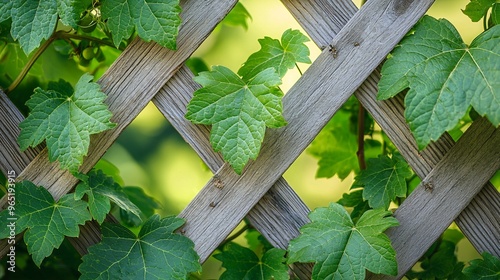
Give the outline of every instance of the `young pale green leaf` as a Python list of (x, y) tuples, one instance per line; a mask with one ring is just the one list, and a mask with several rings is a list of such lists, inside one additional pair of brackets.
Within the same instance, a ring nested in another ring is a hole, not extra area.
[[(40, 266), (44, 258), (52, 254), (53, 249), (59, 247), (63, 241), (65, 236), (76, 237), (79, 235), (79, 225), (83, 225), (87, 221), (92, 219), (87, 209), (87, 203), (84, 201), (75, 201), (72, 194), (68, 194), (64, 196), (56, 203), (52, 196), (45, 188), (36, 186), (27, 180), (16, 184), (16, 203), (15, 210), (11, 210), (7, 209), (0, 213), (0, 220), (9, 222), (8, 217), (14, 217), (18, 219), (15, 222), (15, 233), (18, 234), (25, 230), (24, 240), (27, 245), (28, 251), (32, 256), (33, 260), (37, 266)], [(9, 236), (8, 228), (3, 225), (0, 229), (0, 238), (5, 238)]]
[(94, 280), (101, 279), (186, 279), (188, 273), (200, 270), (199, 258), (194, 248), (194, 243), (186, 237), (173, 232), (184, 224), (184, 220), (172, 216), (161, 219), (157, 214), (146, 221), (138, 236), (121, 225), (104, 223), (102, 229), (103, 241), (88, 248), (89, 253), (83, 257), (83, 263), (79, 266), (79, 270), (82, 274), (80, 279), (85, 280), (90, 279)]
[(406, 87), (410, 88), (405, 99), (405, 116), (418, 143), (418, 147), (422, 149), (431, 141), (435, 141), (446, 131), (453, 129), (471, 104), (480, 115), (487, 117), (497, 127), (500, 123), (500, 78), (500, 26), (495, 26), (479, 35), (469, 46), (465, 45), (455, 28), (445, 19), (437, 20), (426, 15), (415, 27), (414, 34), (407, 36), (395, 50), (382, 68), (382, 77), (379, 84), (379, 99), (385, 99), (395, 95)]
[(294, 68), (297, 62), (310, 63), (309, 54), (309, 48), (303, 43), (309, 41), (309, 39), (299, 31), (289, 29), (284, 32), (282, 36), (281, 41), (267, 37), (258, 40), (262, 48), (257, 52), (252, 54), (238, 71), (238, 74), (246, 81), (250, 79), (262, 71), (270, 67), (275, 68), (280, 77), (284, 76), (288, 69)]
[(260, 151), (260, 147), (264, 137), (266, 126), (273, 128), (284, 126), (286, 122), (282, 115), (282, 93), (278, 86), (282, 81), (273, 68), (266, 69), (256, 75), (252, 79), (245, 81), (229, 69), (223, 66), (214, 66), (210, 72), (201, 72), (199, 76), (195, 77), (195, 81), (204, 86), (195, 92), (194, 96), (187, 106), (186, 118), (194, 123), (212, 125), (210, 141), (215, 151), (221, 151), (224, 159), (230, 163), (236, 173), (241, 174), (243, 168), (249, 159), (255, 159)]
[(0, 0), (0, 22), (2, 22), (10, 18), (11, 16), (11, 10), (13, 1), (11, 0)]
[(465, 10), (461, 11), (466, 15), (474, 22), (475, 22), (479, 21), (482, 17), (487, 15), (486, 14), (487, 10), (497, 1), (495, 0), (471, 0), (466, 6)]
[[(342, 180), (346, 178), (351, 172), (359, 172), (359, 166), (357, 152), (358, 148), (356, 135), (352, 133), (347, 124), (349, 123), (350, 113), (343, 111), (338, 111), (317, 136), (308, 149), (308, 153), (319, 159), (318, 163), (319, 167), (315, 176), (319, 178), (330, 178), (336, 175)], [(380, 148), (375, 142), (365, 141), (365, 158), (376, 157), (380, 152)]]
[(289, 279), (288, 268), (284, 260), (285, 250), (273, 248), (265, 252), (261, 259), (251, 250), (234, 243), (230, 243), (224, 247), (224, 252), (214, 255), (214, 258), (222, 262), (222, 266), (227, 270), (220, 277), (221, 280), (241, 279), (246, 280), (255, 280), (259, 279), (266, 280), (270, 279), (281, 280)]
[(355, 179), (354, 185), (360, 185), (364, 186), (363, 191), (363, 198), (368, 201), (371, 208), (376, 208), (382, 207), (387, 210), (392, 200), (393, 200), (397, 197), (405, 197), (407, 192), (407, 185), (405, 179), (411, 177), (412, 173), (408, 165), (402, 156), (398, 154), (394, 154), (391, 158), (386, 155), (379, 155), (379, 157), (375, 159), (367, 159), (367, 168), (361, 171), (359, 175)]
[(92, 5), (92, 0), (57, 0), (57, 11), (59, 15), (60, 19), (62, 23), (75, 29), (78, 28), (78, 23), (80, 19), (81, 15), (88, 7)]
[(41, 41), (50, 37), (53, 32), (57, 22), (58, 17), (57, 10), (57, 0), (15, 0), (12, 4), (11, 13), (12, 21), (11, 32), (12, 36), (15, 40), (19, 40), (20, 45), (26, 54), (28, 54), (40, 45)]
[(226, 16), (221, 23), (224, 24), (232, 26), (241, 26), (246, 30), (248, 29), (248, 25), (247, 21), (252, 19), (252, 18), (250, 14), (241, 2), (238, 2), (234, 7)]
[(289, 254), (288, 263), (299, 262), (315, 262), (312, 274), (312, 279), (365, 279), (366, 270), (379, 274), (397, 275), (397, 264), (394, 250), (391, 246), (389, 238), (383, 232), (388, 228), (398, 225), (397, 219), (390, 217), (391, 212), (382, 209), (370, 210), (364, 213), (355, 225), (346, 210), (340, 204), (332, 203), (328, 207), (318, 208), (309, 214), (311, 222), (301, 227), (301, 235), (291, 241), (288, 248)]
[(471, 261), (469, 266), (464, 269), (463, 272), (468, 279), (483, 280), (496, 280), (500, 278), (500, 259), (494, 256), (487, 252), (482, 253), (483, 260), (479, 259)]
[(110, 122), (111, 113), (103, 102), (106, 96), (101, 90), (98, 84), (91, 81), (93, 77), (88, 74), (84, 74), (77, 83), (73, 95), (69, 96), (63, 93), (52, 90), (45, 91), (39, 88), (35, 89), (35, 92), (27, 103), (30, 110), (29, 116), (20, 124), (21, 132), (18, 138), (18, 142), (22, 151), (31, 146), (35, 146), (45, 140), (49, 153), (49, 158), (52, 162), (57, 159), (60, 163), (61, 167), (75, 173), (87, 153), (90, 140), (90, 134), (95, 134), (112, 128), (116, 125)]
[(179, 4), (179, 0), (157, 1), (149, 0), (106, 0), (102, 2), (102, 17), (107, 20), (109, 28), (113, 37), (113, 43), (118, 47), (121, 41), (130, 37), (135, 27), (140, 38), (148, 42), (152, 40), (169, 49), (176, 49), (176, 40), (181, 20), (179, 16), (181, 9)]
[(80, 199), (85, 195), (87, 195), (89, 209), (92, 216), (100, 225), (103, 222), (106, 216), (109, 212), (111, 208), (110, 202), (114, 203), (119, 207), (135, 215), (140, 221), (141, 217), (141, 212), (137, 206), (133, 203), (130, 200), (119, 185), (110, 177), (105, 175), (101, 170), (91, 170), (87, 175), (86, 179), (78, 184), (74, 192), (75, 199)]

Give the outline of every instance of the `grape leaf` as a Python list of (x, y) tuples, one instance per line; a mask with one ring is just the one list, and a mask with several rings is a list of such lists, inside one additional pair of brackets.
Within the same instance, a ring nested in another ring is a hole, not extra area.
[(260, 151), (260, 147), (264, 137), (266, 126), (273, 128), (284, 126), (286, 122), (282, 115), (282, 105), (281, 98), (283, 94), (277, 86), (281, 83), (281, 79), (272, 67), (264, 70), (248, 80), (243, 80), (236, 74), (224, 66), (214, 66), (210, 72), (202, 72), (193, 79), (204, 87), (195, 92), (194, 96), (187, 106), (186, 118), (194, 123), (212, 125), (210, 140), (215, 151), (221, 151), (224, 158), (232, 166), (236, 173), (241, 174), (244, 166), (250, 159), (255, 159)]
[(0, 22), (2, 22), (10, 18), (11, 16), (11, 12), (13, 0), (0, 0)]
[(198, 255), (194, 249), (194, 243), (188, 238), (173, 232), (184, 224), (183, 220), (173, 216), (160, 219), (159, 215), (155, 215), (147, 220), (137, 236), (129, 230), (121, 225), (104, 223), (102, 229), (103, 238), (101, 242), (88, 248), (89, 253), (83, 257), (83, 263), (78, 267), (82, 275), (81, 280), (91, 279), (186, 279), (188, 273), (199, 271), (201, 268)]
[(479, 21), (482, 17), (486, 15), (487, 10), (497, 1), (495, 0), (471, 0), (466, 6), (465, 10), (461, 11), (466, 15), (474, 22), (475, 22)]
[(252, 280), (257, 279), (268, 280), (266, 279), (284, 280), (289, 279), (288, 268), (284, 261), (285, 250), (273, 248), (265, 252), (261, 259), (251, 250), (234, 243), (228, 243), (225, 247), (222, 253), (214, 255), (214, 258), (222, 262), (222, 266), (227, 270), (220, 277), (221, 280), (229, 279), (243, 279)]
[(238, 73), (244, 80), (248, 80), (264, 70), (271, 67), (275, 68), (280, 77), (283, 77), (288, 69), (293, 68), (297, 62), (310, 63), (308, 47), (303, 43), (310, 40), (299, 31), (288, 29), (282, 35), (281, 41), (267, 37), (258, 40), (262, 48), (257, 52), (252, 54), (238, 71)]
[(35, 146), (46, 140), (50, 161), (59, 160), (62, 169), (67, 169), (74, 174), (77, 170), (88, 150), (90, 139), (90, 134), (95, 134), (112, 128), (116, 125), (110, 122), (111, 113), (103, 102), (106, 96), (101, 90), (98, 84), (91, 81), (93, 77), (85, 73), (76, 84), (74, 93), (70, 96), (66, 93), (52, 90), (44, 90), (37, 88), (27, 104), (30, 109), (30, 114), (20, 125), (21, 131), (18, 140), (21, 150), (25, 150), (30, 146)]
[[(58, 202), (55, 202), (52, 196), (45, 188), (36, 186), (27, 180), (16, 184), (16, 205), (14, 213), (10, 214), (8, 209), (0, 213), (0, 219), (3, 221), (8, 221), (8, 217), (16, 216), (17, 220), (15, 226), (16, 235), (25, 230), (24, 240), (27, 245), (28, 251), (32, 256), (34, 262), (39, 267), (45, 257), (51, 255), (54, 248), (59, 248), (65, 237), (63, 236), (78, 237), (79, 233), (79, 225), (83, 225), (87, 221), (92, 218), (87, 210), (87, 203), (81, 200), (75, 201), (72, 194), (68, 194), (60, 198)], [(7, 227), (3, 226), (0, 229), (0, 238), (5, 238), (9, 235)]]
[(494, 4), (493, 4), (490, 17), (491, 23), (492, 26), (500, 24), (500, 3), (496, 3)]
[(362, 195), (364, 190), (360, 189), (359, 190), (355, 190), (349, 193), (345, 193), (341, 196), (343, 197), (337, 201), (337, 203), (345, 207), (353, 207), (350, 216), (353, 222), (357, 222), (358, 219), (367, 211), (371, 209), (367, 201), (364, 200)]
[[(349, 123), (350, 113), (343, 111), (338, 111), (316, 137), (308, 149), (308, 153), (319, 159), (318, 163), (319, 167), (315, 176), (319, 178), (330, 178), (336, 175), (342, 180), (346, 178), (352, 171), (359, 172), (359, 166), (357, 152), (358, 148), (357, 143), (357, 136), (352, 133), (347, 123)], [(380, 143), (371, 141), (365, 141), (365, 158), (376, 157), (380, 152)]]
[(301, 234), (290, 242), (288, 249), (289, 254), (288, 263), (298, 262), (315, 262), (312, 274), (312, 279), (365, 279), (366, 269), (374, 273), (397, 275), (397, 264), (394, 250), (391, 246), (389, 238), (383, 232), (388, 228), (398, 225), (397, 219), (390, 217), (391, 212), (382, 209), (370, 210), (364, 213), (355, 225), (346, 210), (340, 204), (332, 203), (327, 207), (317, 208), (309, 214), (311, 222), (301, 227)]
[(383, 207), (387, 210), (392, 200), (393, 200), (397, 197), (405, 197), (407, 192), (407, 185), (405, 179), (411, 177), (412, 173), (408, 165), (402, 156), (398, 154), (394, 154), (391, 158), (386, 155), (379, 155), (379, 157), (375, 159), (367, 159), (367, 168), (361, 171), (359, 175), (356, 176), (354, 185), (359, 186), (364, 186), (363, 191), (363, 198), (368, 201), (370, 207), (375, 208)]
[(462, 263), (458, 262), (457, 258), (455, 254), (456, 249), (456, 245), (452, 242), (444, 240), (437, 243), (436, 248), (430, 247), (434, 250), (427, 256), (422, 257), (420, 265), (422, 271), (410, 271), (405, 275), (412, 279), (450, 279), (450, 276), (454, 273), (457, 266), (463, 267)]
[(58, 17), (57, 10), (57, 0), (15, 0), (12, 4), (11, 12), (12, 22), (11, 32), (12, 36), (15, 40), (19, 40), (20, 45), (26, 54), (28, 54), (40, 45), (41, 41), (50, 37), (53, 32), (57, 22)]
[[(122, 188), (123, 191), (132, 202), (139, 208), (141, 213), (141, 217), (145, 220), (151, 217), (155, 213), (155, 209), (160, 209), (161, 205), (152, 197), (147, 195), (142, 188), (138, 187), (132, 187), (128, 186)], [(120, 217), (122, 222), (129, 226), (134, 227), (138, 226), (143, 222), (136, 215), (129, 211), (123, 210), (125, 209), (120, 209)]]
[(107, 20), (108, 26), (113, 37), (113, 43), (118, 47), (121, 41), (130, 37), (135, 27), (140, 38), (148, 42), (152, 40), (169, 49), (176, 49), (176, 40), (181, 20), (179, 16), (181, 9), (178, 0), (161, 1), (147, 0), (106, 0), (101, 2), (102, 6), (101, 11), (103, 19)]
[(246, 31), (248, 28), (247, 20), (252, 19), (251, 15), (249, 13), (241, 2), (238, 2), (234, 7), (226, 16), (221, 23), (232, 26), (242, 26)]
[(480, 115), (487, 117), (496, 127), (500, 124), (500, 78), (500, 26), (495, 26), (481, 34), (468, 46), (463, 42), (455, 28), (445, 19), (437, 20), (426, 15), (415, 27), (414, 34), (407, 36), (393, 52), (382, 68), (382, 77), (379, 83), (378, 99), (386, 99), (395, 95), (406, 87), (410, 88), (405, 99), (405, 116), (421, 150), (431, 141), (435, 141), (446, 131), (453, 129), (471, 104)]
[(92, 4), (92, 0), (57, 0), (57, 11), (59, 15), (60, 19), (62, 23), (75, 29), (79, 28), (78, 27), (78, 23), (80, 19), (82, 13)]
[(464, 269), (463, 272), (467, 277), (468, 279), (483, 280), (496, 280), (500, 278), (500, 259), (494, 256), (487, 252), (483, 252), (482, 254), (483, 260), (479, 259), (471, 261), (469, 266)]
[(86, 193), (88, 200), (88, 204), (90, 212), (93, 218), (100, 224), (105, 220), (106, 214), (110, 212), (111, 206), (111, 202), (115, 203), (120, 208), (132, 213), (140, 220), (141, 212), (137, 206), (131, 202), (120, 186), (110, 177), (105, 175), (101, 170), (92, 170), (84, 177), (88, 177), (78, 184), (74, 192), (75, 199), (80, 200)]

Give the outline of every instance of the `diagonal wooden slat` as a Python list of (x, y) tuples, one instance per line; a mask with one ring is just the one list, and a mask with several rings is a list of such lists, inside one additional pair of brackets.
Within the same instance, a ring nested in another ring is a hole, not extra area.
[[(129, 46), (102, 77), (99, 81), (103, 90), (108, 96), (106, 102), (114, 115), (112, 120), (118, 124), (114, 129), (91, 137), (91, 143), (88, 155), (79, 171), (86, 173), (91, 169), (122, 131), (140, 112), (160, 89), (175, 73), (187, 59), (231, 9), (236, 4), (236, 0), (206, 0), (202, 1), (181, 1), (183, 23), (180, 29), (178, 39), (178, 51), (173, 51), (163, 48), (156, 44), (135, 40)], [(78, 181), (68, 172), (60, 170), (57, 162), (53, 163), (48, 162), (47, 150), (43, 149), (19, 175), (18, 180), (30, 180), (36, 184), (46, 187), (56, 199), (70, 191)], [(0, 206), (5, 205), (5, 198), (0, 201)], [(0, 252), (5, 252), (3, 243)], [(87, 233), (95, 234), (93, 230)]]
[[(433, 1), (398, 1), (380, 0), (368, 2), (353, 18), (334, 39), (332, 43), (338, 50), (338, 57), (333, 57), (327, 50), (322, 53), (284, 98), (285, 116), (289, 124), (284, 128), (268, 131), (259, 156), (256, 161), (249, 163), (241, 176), (236, 175), (226, 163), (180, 215), (188, 220), (182, 231), (195, 242), (195, 247), (203, 262), (216, 247), (232, 230), (267, 191), (295, 159), (307, 146), (340, 106), (385, 57), (392, 48), (423, 14)], [(225, 187), (221, 190), (216, 187), (222, 181)]]

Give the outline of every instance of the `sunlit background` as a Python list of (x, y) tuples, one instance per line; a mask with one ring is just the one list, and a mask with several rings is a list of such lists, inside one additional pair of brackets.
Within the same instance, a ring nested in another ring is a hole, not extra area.
[[(147, 107), (122, 134), (104, 156), (108, 160), (119, 167), (126, 185), (142, 187), (164, 205), (159, 214), (166, 215), (177, 214), (188, 204), (211, 177), (212, 173), (207, 169), (197, 155), (184, 141), (152, 104)], [(224, 65), (236, 71), (249, 55), (260, 48), (257, 40), (266, 36), (277, 38), (288, 28), (302, 29), (279, 1), (261, 0), (241, 0), (253, 18), (248, 28), (223, 26), (218, 27), (193, 56), (202, 58), (210, 65)], [(330, 179), (316, 179), (317, 161), (306, 152), (301, 155), (284, 175), (285, 178), (311, 210), (338, 200), (350, 187), (353, 179), (352, 175), (343, 181), (335, 177)], [(460, 11), (469, 2), (466, 0), (438, 0), (428, 13), (436, 18), (448, 18), (458, 29), (467, 44), (482, 31), (481, 23), (471, 24), (469, 19)], [(464, 239), (459, 246), (459, 260), (466, 262), (480, 255)], [(221, 271), (219, 262), (210, 260), (204, 267), (204, 278), (216, 278)], [(282, 89), (287, 91), (299, 77), (299, 72), (294, 69), (286, 75)], [(311, 61), (318, 57), (320, 50), (310, 41)], [(308, 65), (299, 65), (304, 72)]]

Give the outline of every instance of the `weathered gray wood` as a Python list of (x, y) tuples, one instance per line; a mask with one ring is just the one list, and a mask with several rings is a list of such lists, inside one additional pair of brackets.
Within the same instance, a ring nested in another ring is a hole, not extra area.
[[(286, 249), (290, 240), (298, 236), (300, 227), (309, 221), (307, 215), (309, 211), (307, 207), (282, 177), (280, 178), (266, 194), (252, 209), (246, 217), (254, 227), (275, 247)], [(187, 104), (192, 97), (192, 93), (201, 87), (193, 81), (193, 74), (185, 65), (176, 74), (159, 92), (153, 99), (154, 103), (172, 125), (193, 148), (214, 173), (223, 165), (224, 161), (219, 153), (215, 153), (209, 142), (209, 128), (202, 125), (195, 125), (184, 118)], [(298, 264), (293, 267), (294, 272), (299, 275), (301, 279), (310, 279), (311, 265)]]
[[(337, 49), (337, 57), (333, 57), (327, 50), (322, 53), (284, 98), (285, 116), (289, 124), (281, 129), (268, 130), (259, 156), (256, 161), (249, 163), (241, 176), (236, 175), (228, 165), (224, 165), (180, 215), (188, 220), (182, 231), (195, 242), (195, 247), (202, 260), (206, 259), (217, 246), (234, 228), (307, 146), (335, 112), (386, 56), (392, 48), (429, 7), (432, 1), (397, 1), (382, 0), (378, 1), (370, 1), (353, 18), (334, 39), (332, 43)], [(216, 188), (221, 182), (225, 185), (223, 189)]]
[[(356, 96), (377, 121), (402, 153), (419, 177), (424, 178), (455, 143), (447, 133), (437, 141), (431, 144), (423, 151), (419, 151), (404, 118), (403, 112), (404, 108), (402, 94), (387, 101), (376, 101), (377, 85), (380, 75), (378, 69), (367, 79), (355, 93)], [(455, 221), (474, 246), (480, 252), (486, 251), (500, 257), (500, 248), (499, 244), (500, 236), (500, 193), (488, 182), (481, 191), (461, 213)], [(318, 45), (323, 46), (328, 44), (340, 28), (334, 26), (339, 24), (343, 25), (347, 23), (347, 16), (351, 17), (358, 9), (353, 5), (349, 8), (336, 7), (337, 2), (325, 1), (282, 0), (284, 4)], [(333, 16), (324, 16), (324, 11), (331, 11)], [(342, 9), (341, 15), (335, 14)], [(321, 5), (321, 9), (316, 8)]]
[[(91, 143), (88, 154), (79, 170), (85, 173), (91, 169), (122, 131), (139, 113), (166, 82), (181, 67), (184, 62), (196, 49), (236, 3), (236, 0), (205, 0), (203, 1), (182, 1), (181, 5), (183, 9), (181, 16), (183, 23), (180, 30), (177, 42), (178, 50), (174, 51), (163, 48), (156, 44), (135, 40), (129, 46), (102, 77), (99, 81), (103, 90), (108, 96), (106, 102), (113, 113), (112, 121), (118, 124), (114, 129), (91, 137)], [(43, 149), (29, 164), (21, 173), (18, 178), (30, 180), (36, 184), (46, 187), (56, 200), (70, 191), (78, 181), (70, 173), (59, 169), (58, 162), (50, 163), (48, 159), (47, 150)]]
[[(398, 264), (398, 280), (414, 265), (416, 256), (422, 256), (428, 248), (451, 223), (481, 189), (483, 186), (500, 167), (500, 129), (495, 129), (485, 118), (474, 122), (473, 124), (428, 175), (424, 178), (422, 182), (396, 211), (393, 215), (400, 221), (400, 226), (388, 229), (386, 233), (390, 238), (396, 253)], [(374, 279), (393, 279), (393, 277), (376, 275)]]

